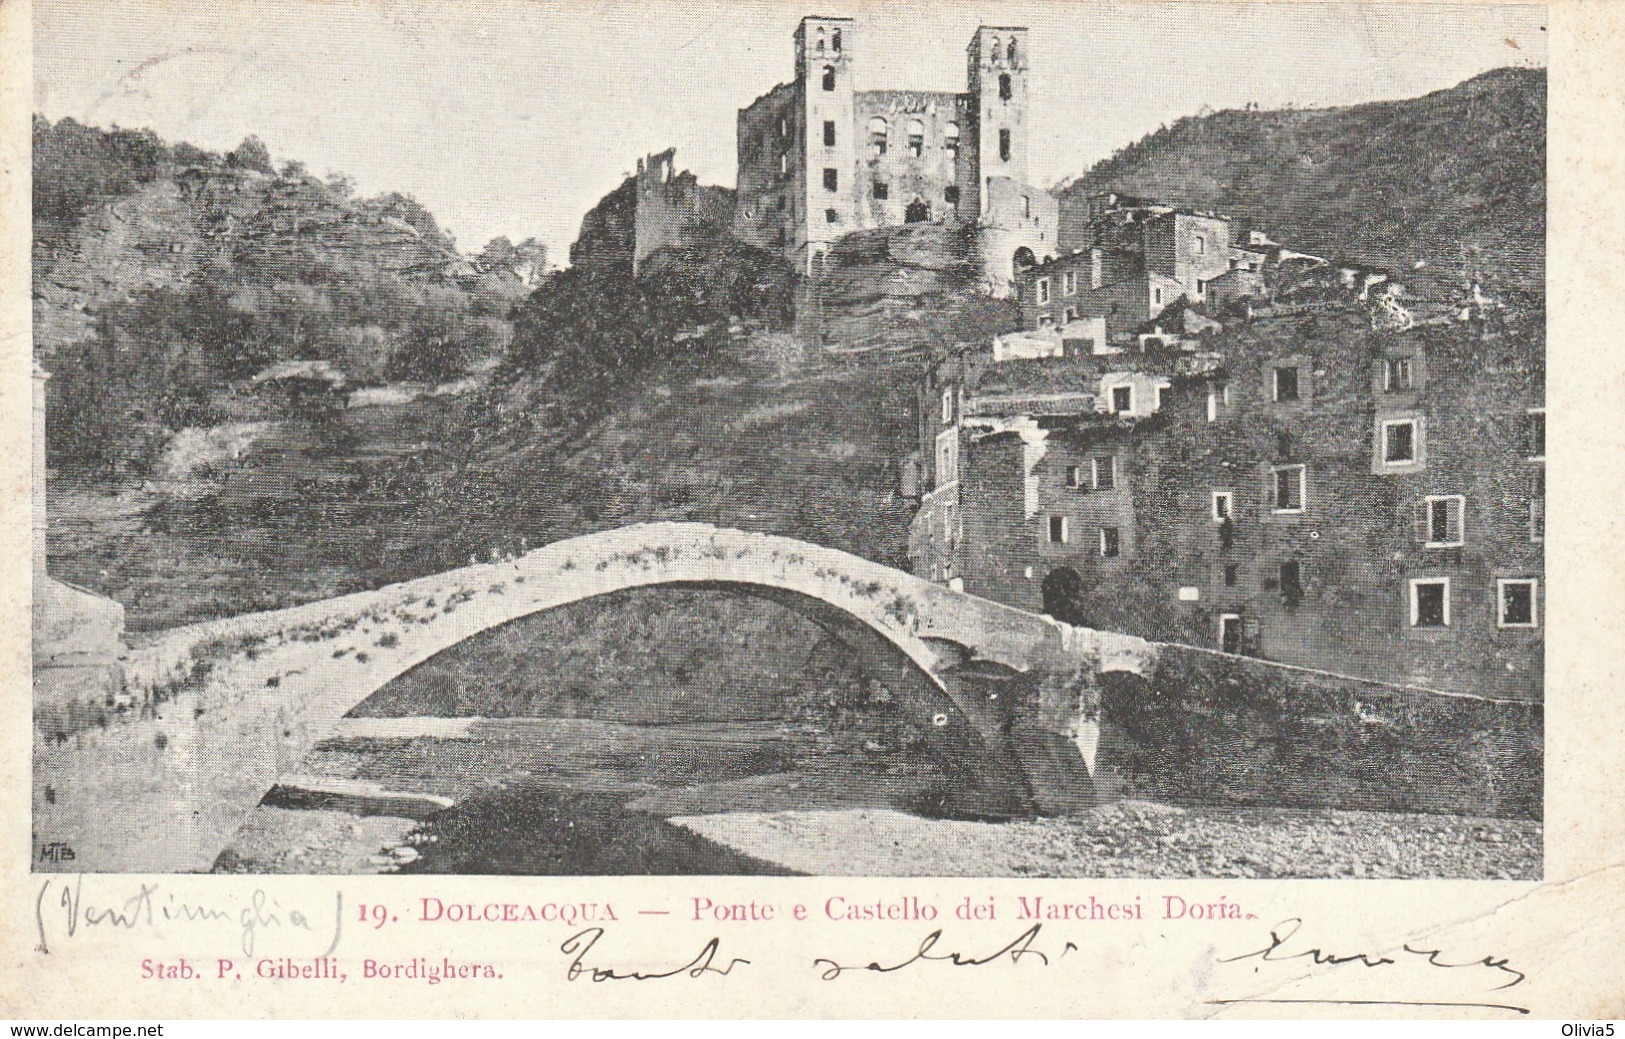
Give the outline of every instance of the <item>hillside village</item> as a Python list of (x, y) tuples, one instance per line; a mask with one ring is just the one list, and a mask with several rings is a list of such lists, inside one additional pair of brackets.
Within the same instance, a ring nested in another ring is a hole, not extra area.
[[(967, 95), (852, 90), (858, 46), (850, 19), (805, 18), (795, 35), (796, 77), (739, 112), (739, 193), (705, 195), (668, 152), (642, 159), (620, 211), (634, 254), (613, 259), (635, 270), (660, 252), (724, 233), (782, 253), (801, 274), (796, 327), (826, 338), (826, 301), (864, 296), (859, 270), (878, 258), (897, 266), (867, 292), (883, 304), (891, 281), (925, 307), (946, 270), (1015, 305), (1009, 328), (980, 340), (939, 345), (916, 390), (917, 451), (899, 460), (899, 494), (919, 502), (908, 533), (909, 567), (934, 581), (1069, 621), (1421, 687), (1530, 699), (1540, 697), (1544, 498), (1544, 310), (1517, 283), (1491, 288), (1482, 269), (1466, 265), (1454, 281), (1418, 261), (1405, 270), (1296, 248), (1255, 221), (1114, 191), (1045, 193), (1026, 184), (1027, 39), (1023, 27), (980, 27), (970, 44)], [(603, 262), (599, 246), (572, 256), (580, 264)], [(605, 223), (594, 214), (583, 225), (583, 242)]]
[[(241, 641), (206, 645), (174, 689), (132, 685), (124, 664), (199, 626), (463, 571), (479, 582), (425, 604), (459, 623), (522, 598), (504, 570), (568, 538), (673, 521), (793, 538), (939, 584), (915, 589), (963, 605), (966, 593), (1094, 632), (1027, 621), (1088, 662), (1054, 683), (941, 638), (942, 664), (1014, 743), (1089, 757), (1080, 796), (1130, 799), (1081, 819), (989, 826), (957, 867), (940, 816), (964, 813), (931, 732), (824, 617), (710, 582), (625, 589), (491, 626), (374, 690), (308, 758), (310, 790), (269, 795), (215, 868), (392, 870), (533, 871), (777, 869), (894, 871), (1092, 875), (1519, 875), (1539, 873), (1545, 592), (1544, 71), (1501, 69), (1423, 97), (1321, 110), (1229, 110), (1181, 119), (1049, 189), (1032, 182), (1032, 100), (1047, 88), (1023, 26), (981, 26), (969, 34), (963, 90), (874, 89), (854, 20), (809, 16), (786, 43), (790, 76), (739, 107), (735, 187), (703, 184), (671, 148), (645, 155), (585, 214), (561, 270), (533, 238), (467, 251), (410, 195), (359, 196), (341, 173), (318, 177), (251, 137), (222, 155), (134, 130), (35, 119), (35, 468), (47, 476), (34, 515), (36, 753), (144, 723), (142, 753), (168, 768), (170, 735), (224, 723), (200, 698), (212, 682), (236, 697), (226, 660), (250, 660), (254, 700), (306, 683)], [(383, 839), (307, 810), (327, 771), (347, 791), (370, 775), (457, 806)], [(383, 668), (402, 636), (340, 625), (297, 651), (351, 676)], [(1152, 677), (1093, 666), (1124, 635), (1175, 645)], [(1446, 828), (1416, 827), (1414, 812), (1458, 813)], [(765, 832), (806, 845), (796, 854), (758, 844)]]

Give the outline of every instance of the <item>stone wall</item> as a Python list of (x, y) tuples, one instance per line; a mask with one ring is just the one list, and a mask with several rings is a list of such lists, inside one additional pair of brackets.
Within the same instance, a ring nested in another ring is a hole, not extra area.
[(1163, 647), (1147, 676), (1110, 672), (1101, 678), (1101, 713), (1105, 726), (1095, 764), (1096, 788), (1124, 795), (1195, 803), (1335, 808), (1541, 818), (1543, 793), (1543, 710), (1539, 705), (1447, 696), (1326, 675), (1191, 648)]

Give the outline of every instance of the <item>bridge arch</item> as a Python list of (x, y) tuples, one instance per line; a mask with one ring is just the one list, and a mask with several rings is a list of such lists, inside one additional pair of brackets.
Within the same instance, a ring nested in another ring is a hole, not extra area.
[(809, 618), (853, 649), (862, 666), (884, 682), (933, 738), (953, 784), (978, 811), (994, 814), (1068, 810), (1094, 802), (1089, 774), (1060, 721), (1040, 740), (1011, 713), (1012, 683), (1059, 688), (1112, 653), (1132, 660), (1146, 652), (1144, 640), (1070, 628), (1048, 618), (970, 596), (847, 553), (786, 538), (685, 523), (641, 524), (557, 542), (518, 556), (283, 610), (239, 616), (165, 632), (131, 655), (127, 673), (133, 696), (163, 707), (82, 731), (69, 743), (36, 743), (36, 825), (47, 822), (72, 838), (84, 868), (162, 871), (207, 869), (263, 794), (360, 702), (402, 673), (478, 633), (532, 614), (617, 591), (659, 585), (719, 588), (778, 602)]

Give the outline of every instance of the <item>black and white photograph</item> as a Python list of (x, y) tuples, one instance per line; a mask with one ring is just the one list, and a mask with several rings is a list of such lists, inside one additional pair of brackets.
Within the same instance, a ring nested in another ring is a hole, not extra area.
[(1335, 3), (644, 4), (35, 0), (32, 19), (32, 873), (1542, 881), (1545, 877), (1547, 8), (1535, 5)]

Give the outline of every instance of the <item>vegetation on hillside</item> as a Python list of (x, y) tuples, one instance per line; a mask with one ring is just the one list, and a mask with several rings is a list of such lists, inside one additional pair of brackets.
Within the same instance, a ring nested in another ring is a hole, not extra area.
[(35, 118), (33, 142), (37, 355), (52, 373), (49, 446), (53, 465), (68, 472), (105, 477), (147, 475), (169, 438), (181, 430), (242, 417), (257, 406), (247, 381), (280, 361), (326, 361), (351, 387), (404, 379), (442, 382), (501, 357), (510, 336), (509, 311), (546, 267), (541, 245), (497, 239), (468, 259), (428, 211), (404, 194), (359, 198), (343, 175), (320, 180), (295, 161), (274, 169), (265, 146), (252, 136), (224, 157), (183, 143), (169, 146), (150, 131), (107, 130)]
[(1546, 70), (1505, 68), (1482, 74), (1455, 87), (1412, 99), (1317, 110), (1231, 110), (1184, 118), (1120, 150), (1060, 191), (1064, 224), (1093, 192), (1109, 190), (1225, 212), (1299, 249), (1406, 270), (1410, 281), (1458, 289), (1466, 278), (1480, 277), (1498, 292), (1543, 292), (1545, 254)]

